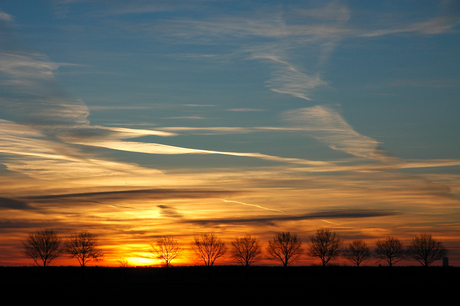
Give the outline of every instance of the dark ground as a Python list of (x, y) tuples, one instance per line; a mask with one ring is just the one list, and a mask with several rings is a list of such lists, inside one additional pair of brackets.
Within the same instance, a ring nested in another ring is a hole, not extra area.
[(82, 301), (89, 305), (98, 304), (106, 305), (115, 302), (119, 304), (147, 303), (152, 305), (167, 302), (173, 305), (198, 301), (202, 304), (219, 305), (265, 303), (287, 305), (301, 301), (302, 304), (318, 304), (317, 298), (321, 298), (321, 303), (336, 302), (351, 302), (356, 304), (392, 301), (392, 304), (405, 301), (415, 302), (436, 299), (437, 303), (452, 302), (449, 298), (454, 297), (457, 305), (460, 288), (460, 267), (362, 267), (332, 266), (327, 267), (309, 266), (283, 268), (275, 267), (253, 266), (248, 269), (238, 266), (217, 266), (209, 268), (201, 266), (186, 267), (156, 268), (66, 267), (0, 267), (0, 291), (5, 301), (9, 295), (16, 297), (16, 301), (51, 301), (51, 305), (58, 304), (75, 304)]

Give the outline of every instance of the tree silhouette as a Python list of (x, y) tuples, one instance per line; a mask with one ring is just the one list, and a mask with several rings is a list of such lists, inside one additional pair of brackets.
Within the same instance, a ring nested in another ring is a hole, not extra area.
[(278, 232), (269, 242), (267, 249), (268, 254), (273, 258), (281, 261), (284, 267), (285, 267), (299, 259), (303, 252), (301, 239), (296, 234), (292, 234), (289, 232)]
[(130, 267), (130, 264), (128, 260), (124, 258), (118, 258), (117, 261), (118, 262), (120, 267), (127, 268), (125, 267)]
[(84, 231), (73, 235), (71, 235), (68, 239), (65, 244), (65, 252), (71, 257), (77, 259), (81, 267), (85, 267), (88, 262), (93, 260), (98, 262), (103, 255), (102, 251), (98, 249), (98, 239), (94, 234)]
[(426, 267), (432, 264), (434, 261), (442, 259), (443, 257), (447, 255), (447, 249), (443, 247), (442, 242), (432, 238), (431, 234), (422, 233), (413, 238), (412, 243), (408, 248), (408, 255)]
[(40, 230), (35, 233), (30, 234), (26, 241), (23, 241), (23, 251), (24, 255), (33, 259), (35, 263), (39, 266), (43, 265), (45, 267), (50, 265), (52, 261), (53, 261), (62, 255), (63, 251), (61, 247), (61, 240), (53, 230), (44, 229), (46, 230)]
[(221, 257), (226, 253), (227, 249), (224, 242), (218, 238), (212, 233), (206, 233), (199, 236), (196, 236), (193, 241), (191, 247), (192, 249), (198, 256), (204, 262), (205, 266), (210, 267), (214, 264), (217, 259)]
[(323, 267), (325, 266), (332, 260), (339, 256), (341, 251), (340, 248), (340, 239), (335, 232), (331, 232), (331, 231), (327, 229), (325, 230), (318, 230), (316, 235), (310, 236), (310, 243), (307, 254), (311, 257), (316, 257), (321, 259)]
[(359, 267), (362, 262), (367, 259), (371, 257), (371, 253), (369, 248), (366, 243), (362, 240), (353, 240), (342, 252), (342, 256)]
[(396, 263), (406, 258), (407, 253), (404, 249), (402, 244), (399, 239), (390, 236), (384, 240), (378, 240), (376, 243), (376, 248), (374, 252), (375, 256), (379, 259), (386, 260), (390, 267), (391, 267)]
[(231, 255), (232, 257), (243, 265), (247, 267), (256, 261), (260, 259), (262, 252), (258, 239), (249, 235), (240, 238), (236, 238), (230, 243), (232, 244)]
[(157, 239), (156, 243), (151, 245), (151, 253), (153, 258), (164, 261), (166, 267), (168, 268), (173, 260), (180, 255), (183, 249), (182, 245), (176, 240), (170, 237), (162, 237)]

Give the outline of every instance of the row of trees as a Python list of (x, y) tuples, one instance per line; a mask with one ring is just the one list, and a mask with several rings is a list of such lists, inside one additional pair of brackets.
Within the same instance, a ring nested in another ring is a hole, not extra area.
[(98, 247), (98, 239), (94, 234), (84, 231), (75, 234), (68, 237), (64, 243), (53, 230), (45, 229), (30, 234), (26, 241), (23, 241), (23, 252), (25, 256), (32, 258), (37, 265), (48, 266), (56, 259), (65, 255), (78, 260), (80, 266), (84, 267), (90, 261), (92, 260), (99, 261), (103, 255), (102, 251)]
[[(286, 267), (296, 261), (305, 254), (313, 258), (319, 258), (324, 266), (328, 265), (330, 261), (341, 256), (359, 267), (366, 260), (374, 257), (380, 260), (384, 260), (391, 266), (404, 259), (412, 258), (424, 266), (429, 266), (435, 261), (441, 259), (447, 255), (447, 250), (440, 241), (433, 239), (431, 235), (423, 233), (414, 237), (411, 244), (405, 249), (399, 239), (392, 237), (377, 241), (375, 250), (371, 251), (363, 240), (355, 240), (349, 243), (345, 248), (341, 248), (341, 240), (336, 233), (329, 230), (318, 230), (315, 235), (310, 236), (310, 242), (305, 253), (302, 246), (302, 242), (298, 235), (287, 232), (277, 233), (269, 242), (266, 251), (269, 257), (278, 260)], [(262, 249), (257, 238), (248, 235), (241, 238), (237, 238), (231, 242), (232, 246), (230, 252), (232, 257), (243, 265), (248, 266), (260, 259), (262, 254)], [(217, 258), (223, 256), (226, 250), (225, 244), (212, 234), (205, 234), (196, 238), (192, 247), (195, 251), (202, 258), (206, 265), (212, 265)], [(158, 259), (162, 259), (161, 251), (153, 245), (153, 252)], [(157, 246), (163, 244), (163, 240), (157, 240)]]
[[(325, 267), (331, 261), (341, 256), (359, 267), (366, 260), (374, 257), (380, 260), (384, 260), (391, 266), (404, 259), (412, 258), (424, 266), (428, 266), (447, 255), (447, 250), (440, 241), (433, 239), (431, 235), (422, 233), (414, 237), (410, 245), (405, 248), (398, 238), (390, 237), (377, 241), (375, 250), (371, 251), (363, 240), (355, 240), (349, 243), (345, 248), (341, 247), (341, 240), (336, 233), (326, 229), (317, 231), (315, 235), (310, 236), (310, 242), (305, 252), (299, 235), (288, 232), (279, 232), (267, 243), (266, 252), (269, 257), (280, 261), (285, 268), (305, 254), (313, 258), (319, 258)], [(37, 265), (47, 266), (55, 259), (65, 254), (78, 260), (79, 264), (84, 267), (89, 260), (98, 260), (102, 257), (102, 253), (98, 248), (97, 238), (92, 234), (87, 232), (81, 232), (70, 236), (63, 244), (54, 231), (50, 230), (43, 230), (29, 235), (28, 239), (24, 243), (24, 254), (34, 260)], [(205, 266), (213, 266), (215, 262), (229, 252), (232, 258), (247, 267), (261, 259), (263, 252), (259, 239), (250, 235), (235, 238), (231, 243), (230, 250), (222, 240), (212, 233), (206, 233), (195, 237), (190, 247), (203, 262)], [(160, 237), (152, 244), (150, 250), (152, 258), (163, 261), (166, 267), (170, 266), (172, 261), (180, 256), (185, 248), (185, 246), (172, 237)]]

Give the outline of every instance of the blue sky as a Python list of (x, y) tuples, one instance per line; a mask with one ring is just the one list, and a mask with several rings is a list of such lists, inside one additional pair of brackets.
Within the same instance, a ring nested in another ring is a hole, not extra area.
[[(460, 85), (460, 6), (457, 1), (253, 1), (7, 1), (0, 2), (0, 125), (0, 169), (4, 186), (0, 203), (3, 210), (1, 235), (19, 239), (35, 228), (52, 227), (67, 235), (79, 226), (100, 234), (107, 241), (108, 262), (117, 256), (142, 258), (140, 249), (160, 232), (187, 240), (199, 231), (215, 231), (227, 238), (250, 231), (265, 240), (279, 230), (297, 231), (306, 239), (316, 228), (329, 227), (341, 233), (345, 241), (360, 237), (369, 243), (391, 234), (408, 242), (417, 232), (426, 231), (444, 240), (454, 251), (458, 249), (459, 224), (460, 124), (458, 120)], [(1, 261), (14, 265), (19, 246), (5, 237), (2, 245), (9, 250)], [(158, 190), (170, 190), (168, 198), (152, 196)], [(135, 200), (122, 196), (143, 190)], [(57, 199), (66, 198), (66, 208), (59, 204)], [(182, 232), (175, 231), (177, 224), (185, 224)]]

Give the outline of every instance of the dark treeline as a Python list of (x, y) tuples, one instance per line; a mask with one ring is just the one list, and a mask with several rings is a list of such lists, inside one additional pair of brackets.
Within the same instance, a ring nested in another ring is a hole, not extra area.
[[(263, 254), (277, 261), (285, 268), (291, 265), (304, 256), (314, 259), (319, 259), (324, 267), (340, 256), (359, 268), (367, 259), (374, 258), (386, 262), (390, 267), (402, 260), (413, 259), (426, 268), (438, 260), (445, 259), (448, 251), (439, 240), (432, 238), (431, 234), (423, 233), (415, 236), (407, 247), (403, 246), (400, 240), (392, 236), (376, 241), (376, 247), (373, 251), (363, 240), (353, 240), (344, 246), (340, 237), (334, 231), (323, 229), (310, 236), (310, 240), (305, 247), (298, 235), (290, 232), (280, 232), (268, 241), (268, 245), (264, 251), (258, 238), (248, 235), (237, 237), (231, 241), (230, 247), (213, 233), (205, 233), (195, 237), (189, 247), (206, 267), (212, 267), (217, 260), (227, 255), (242, 265), (248, 267), (260, 261)], [(77, 259), (80, 266), (85, 267), (89, 261), (99, 261), (103, 256), (103, 252), (98, 248), (99, 243), (97, 238), (94, 234), (84, 231), (70, 236), (63, 242), (53, 230), (44, 229), (30, 234), (27, 240), (23, 242), (23, 254), (27, 257), (33, 259), (36, 265), (46, 267), (59, 257), (66, 256)], [(186, 246), (172, 237), (159, 237), (150, 247), (151, 258), (160, 260), (166, 268), (170, 267), (173, 261), (182, 255)], [(119, 259), (120, 266), (126, 266), (130, 265), (125, 259)]]
[[(206, 233), (195, 237), (189, 246), (202, 261), (203, 265), (191, 266), (171, 266), (172, 262), (181, 256), (185, 246), (171, 237), (161, 237), (151, 244), (151, 258), (163, 260), (163, 267), (130, 267), (122, 261), (119, 267), (86, 266), (87, 261), (100, 259), (103, 255), (98, 246), (97, 236), (86, 232), (77, 233), (62, 241), (53, 230), (42, 230), (30, 234), (28, 239), (23, 241), (24, 255), (34, 259), (36, 266), (28, 267), (0, 267), (0, 287), (7, 295), (19, 288), (27, 288), (27, 297), (35, 297), (47, 292), (57, 295), (69, 296), (75, 301), (96, 297), (105, 304), (113, 302), (149, 302), (188, 303), (196, 301), (206, 304), (237, 302), (241, 304), (256, 303), (284, 303), (297, 302), (301, 299), (317, 297), (325, 298), (329, 301), (341, 301), (346, 297), (353, 299), (374, 296), (381, 301), (408, 296), (414, 302), (428, 295), (447, 297), (456, 292), (449, 289), (460, 284), (460, 267), (426, 267), (448, 253), (441, 242), (432, 238), (428, 233), (415, 236), (411, 245), (404, 247), (398, 239), (391, 237), (376, 241), (376, 249), (371, 251), (363, 240), (354, 240), (344, 246), (338, 234), (329, 230), (318, 230), (305, 245), (296, 233), (280, 232), (273, 236), (264, 250), (258, 238), (250, 235), (234, 238), (229, 246), (212, 233)], [(62, 256), (69, 256), (77, 259), (81, 267), (61, 266), (50, 266), (51, 261)], [(303, 256), (321, 259), (322, 265), (302, 266), (293, 264)], [(415, 266), (392, 266), (398, 261), (409, 256), (422, 264)], [(372, 257), (377, 257), (388, 263), (383, 266), (365, 266), (360, 263)], [(230, 256), (241, 265), (213, 265), (222, 256)], [(263, 254), (281, 263), (276, 266), (257, 265)], [(354, 265), (335, 265), (330, 262), (342, 255)]]

